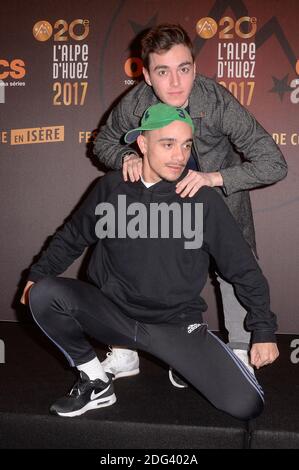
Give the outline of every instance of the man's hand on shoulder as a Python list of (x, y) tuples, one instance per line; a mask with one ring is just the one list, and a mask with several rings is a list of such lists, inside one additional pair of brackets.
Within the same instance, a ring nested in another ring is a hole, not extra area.
[(219, 186), (223, 186), (223, 180), (221, 174), (218, 172), (204, 173), (197, 171), (189, 170), (188, 174), (176, 185), (176, 192), (183, 198), (187, 196), (191, 197), (194, 196), (199, 189), (204, 186), (208, 186), (212, 187)]
[(124, 181), (128, 181), (128, 179), (132, 182), (138, 181), (142, 175), (142, 171), (143, 159), (134, 153), (132, 153), (124, 156), (123, 161), (123, 165), (122, 169)]
[(279, 352), (276, 343), (256, 343), (252, 345), (250, 353), (250, 359), (251, 365), (255, 366), (258, 369), (263, 366), (273, 363), (279, 356)]

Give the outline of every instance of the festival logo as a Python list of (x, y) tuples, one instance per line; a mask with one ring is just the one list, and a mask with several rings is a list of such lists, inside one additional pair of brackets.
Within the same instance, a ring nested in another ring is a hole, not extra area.
[(49, 71), (52, 75), (53, 81), (51, 93), (53, 97), (52, 102), (54, 106), (84, 106), (88, 88), (88, 68), (89, 64), (88, 60), (89, 52), (88, 44), (84, 42), (88, 37), (90, 29), (90, 24), (88, 19), (76, 19), (69, 23), (62, 19), (58, 19), (53, 26), (47, 20), (38, 21), (33, 28), (33, 36), (37, 41), (44, 42), (53, 39), (52, 57), (48, 59), (51, 64)]
[(36, 40), (43, 42), (48, 40), (52, 35), (53, 29), (51, 24), (47, 21), (39, 21), (34, 25), (33, 30), (33, 34)]
[(215, 20), (211, 18), (207, 17), (204, 17), (197, 22), (196, 27), (196, 31), (199, 36), (204, 39), (209, 39), (213, 37), (216, 33), (218, 28), (218, 26)]

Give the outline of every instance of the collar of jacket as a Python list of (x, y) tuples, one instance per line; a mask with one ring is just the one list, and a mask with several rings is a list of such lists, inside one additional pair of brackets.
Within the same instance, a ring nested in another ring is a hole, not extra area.
[[(205, 116), (205, 111), (207, 103), (207, 100), (202, 81), (201, 76), (197, 75), (194, 81), (189, 100), (189, 113), (192, 119), (196, 119), (201, 118)], [(140, 93), (134, 110), (134, 114), (140, 118), (142, 117), (146, 109), (150, 106), (159, 102), (158, 98), (156, 96), (153, 91), (152, 87), (146, 84), (147, 83), (142, 83)]]

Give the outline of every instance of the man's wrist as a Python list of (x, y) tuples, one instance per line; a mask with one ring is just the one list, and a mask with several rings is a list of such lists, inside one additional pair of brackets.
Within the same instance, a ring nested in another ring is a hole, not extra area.
[(213, 172), (209, 174), (212, 182), (212, 187), (217, 187), (215, 186), (222, 187), (223, 185), (223, 180), (222, 176), (220, 172)]

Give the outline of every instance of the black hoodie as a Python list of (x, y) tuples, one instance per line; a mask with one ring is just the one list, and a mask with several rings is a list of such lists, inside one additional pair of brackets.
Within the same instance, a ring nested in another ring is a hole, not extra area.
[[(202, 314), (207, 309), (207, 305), (200, 295), (208, 277), (209, 255), (213, 257), (220, 273), (225, 279), (234, 285), (237, 296), (248, 312), (246, 322), (247, 329), (253, 332), (253, 342), (275, 342), (276, 318), (270, 310), (268, 285), (249, 247), (229, 210), (216, 191), (208, 187), (202, 187), (193, 198), (183, 198), (175, 192), (176, 182), (161, 181), (148, 188), (141, 182), (124, 182), (120, 171), (115, 171), (101, 177), (79, 208), (55, 235), (37, 263), (32, 265), (28, 279), (35, 282), (47, 276), (56, 276), (64, 272), (82, 253), (87, 246), (95, 245), (88, 269), (88, 275), (91, 281), (129, 317), (148, 323), (179, 322), (200, 322)], [(203, 207), (203, 220), (199, 229), (203, 228), (203, 242), (200, 247), (188, 249), (186, 244), (189, 240), (184, 236), (182, 221), (174, 228), (172, 215), (169, 219), (169, 238), (163, 238), (160, 219), (158, 235), (150, 236), (150, 220), (153, 203), (169, 205), (175, 203), (176, 209), (183, 214), (185, 204), (189, 204), (193, 230), (196, 228), (195, 208)], [(136, 238), (126, 235), (124, 228), (129, 222), (138, 230), (136, 215), (140, 214), (140, 202), (147, 222), (142, 229), (148, 228), (147, 237), (143, 229), (143, 235)], [(107, 206), (115, 209), (115, 228), (111, 217), (106, 225)], [(100, 238), (108, 229), (110, 234), (105, 238)], [(181, 225), (181, 237), (176, 232)], [(127, 212), (129, 205), (132, 216)], [(125, 201), (126, 207), (120, 210)], [(186, 169), (180, 179), (186, 175)]]

